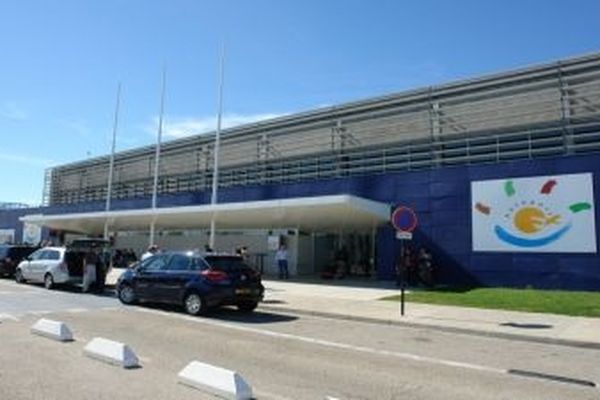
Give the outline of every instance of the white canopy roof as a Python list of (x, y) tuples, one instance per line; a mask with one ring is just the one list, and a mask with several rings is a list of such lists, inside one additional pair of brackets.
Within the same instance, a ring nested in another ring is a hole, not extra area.
[(310, 197), (248, 202), (226, 203), (210, 205), (185, 206), (153, 209), (149, 208), (143, 209), (67, 214), (46, 214), (27, 215), (19, 219), (24, 222), (59, 230), (89, 234), (102, 234), (107, 220), (111, 231), (127, 231), (148, 230), (153, 220), (157, 229), (199, 229), (208, 228), (214, 214), (218, 229), (249, 229), (296, 228), (307, 231), (334, 232), (342, 230), (370, 229), (388, 221), (390, 216), (390, 205), (349, 195), (334, 195), (332, 196)]

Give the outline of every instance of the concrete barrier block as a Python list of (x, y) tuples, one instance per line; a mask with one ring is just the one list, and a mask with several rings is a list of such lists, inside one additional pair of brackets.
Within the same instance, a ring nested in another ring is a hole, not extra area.
[(63, 322), (46, 319), (39, 319), (31, 328), (31, 333), (39, 335), (53, 339), (59, 341), (64, 342), (73, 340), (73, 335), (71, 331), (67, 325)]
[(126, 344), (98, 337), (91, 340), (84, 349), (84, 353), (88, 356), (92, 358), (125, 368), (132, 368), (139, 367), (139, 362), (138, 358), (132, 349)]
[(240, 400), (247, 400), (252, 399), (252, 389), (245, 379), (236, 372), (197, 361), (191, 361), (178, 375), (178, 382), (190, 386), (208, 393), (229, 399)]

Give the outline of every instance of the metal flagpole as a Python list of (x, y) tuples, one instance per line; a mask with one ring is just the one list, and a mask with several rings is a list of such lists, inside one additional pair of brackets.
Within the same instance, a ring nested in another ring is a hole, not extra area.
[[(154, 176), (152, 200), (152, 212), (155, 213), (157, 205), (158, 180), (161, 145), (163, 125), (164, 106), (166, 83), (166, 67), (163, 67), (162, 76), (162, 84), (160, 108), (158, 127), (158, 135), (155, 155)], [(150, 239), (149, 244), (154, 246), (155, 228), (155, 222), (156, 218), (153, 218), (150, 228)]]
[(218, 98), (217, 129), (216, 127), (214, 154), (214, 161), (212, 187), (211, 204), (213, 207), (213, 213), (211, 218), (210, 235), (209, 244), (212, 250), (215, 246), (215, 233), (216, 225), (214, 207), (217, 203), (218, 177), (219, 171), (218, 167), (220, 146), (220, 137), (222, 121), (223, 95), (224, 74), (225, 52), (224, 44), (221, 49), (219, 77)]
[[(119, 82), (117, 89), (116, 105), (115, 110), (113, 127), (110, 160), (109, 164), (108, 179), (107, 187), (106, 204), (105, 210), (106, 212), (110, 211), (111, 203), (113, 181), (114, 171), (114, 167), (116, 144), (116, 139), (120, 106), (121, 86), (121, 82)], [(104, 231), (104, 239), (108, 239), (108, 217), (105, 222)]]

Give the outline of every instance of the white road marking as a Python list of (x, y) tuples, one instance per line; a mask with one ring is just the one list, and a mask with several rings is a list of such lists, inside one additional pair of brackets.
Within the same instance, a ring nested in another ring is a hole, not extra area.
[(206, 319), (169, 313), (164, 311), (148, 309), (140, 307), (135, 307), (134, 310), (147, 313), (160, 315), (182, 319), (187, 321), (229, 329), (254, 333), (260, 335), (291, 340), (339, 349), (405, 359), (417, 362), (441, 365), (449, 367), (460, 368), (502, 374), (508, 374), (507, 370), (503, 369), (462, 362), (417, 355), (412, 353), (398, 352), (353, 345), (337, 342), (318, 339), (302, 336), (243, 326)]
[[(89, 309), (85, 308), (69, 308), (71, 309), (64, 310), (64, 312), (71, 313), (81, 313), (89, 311)], [(61, 312), (59, 311), (58, 311), (56, 312)]]
[(111, 311), (118, 310), (122, 308), (121, 306), (106, 306), (108, 307), (104, 307), (100, 308), (100, 310), (105, 311)]
[(23, 292), (30, 293), (37, 292), (40, 290), (35, 288), (14, 283), (8, 283), (0, 281), (6, 289), (15, 289), (13, 290), (4, 290), (0, 291), (0, 294), (16, 294), (25, 293)]
[(35, 311), (31, 311), (27, 312), (27, 314), (34, 315), (44, 315), (53, 313), (55, 311), (47, 310), (33, 310)]

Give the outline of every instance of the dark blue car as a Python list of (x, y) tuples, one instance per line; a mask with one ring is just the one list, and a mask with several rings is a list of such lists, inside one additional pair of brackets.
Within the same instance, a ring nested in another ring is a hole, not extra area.
[(190, 252), (164, 252), (146, 259), (122, 274), (117, 283), (117, 291), (120, 301), (125, 304), (133, 304), (139, 302), (168, 303), (182, 305), (187, 313), (194, 315), (205, 313), (210, 308), (226, 305), (234, 305), (243, 311), (253, 311), (262, 299), (264, 291), (260, 275), (244, 262), (242, 256), (219, 254), (202, 254)]

